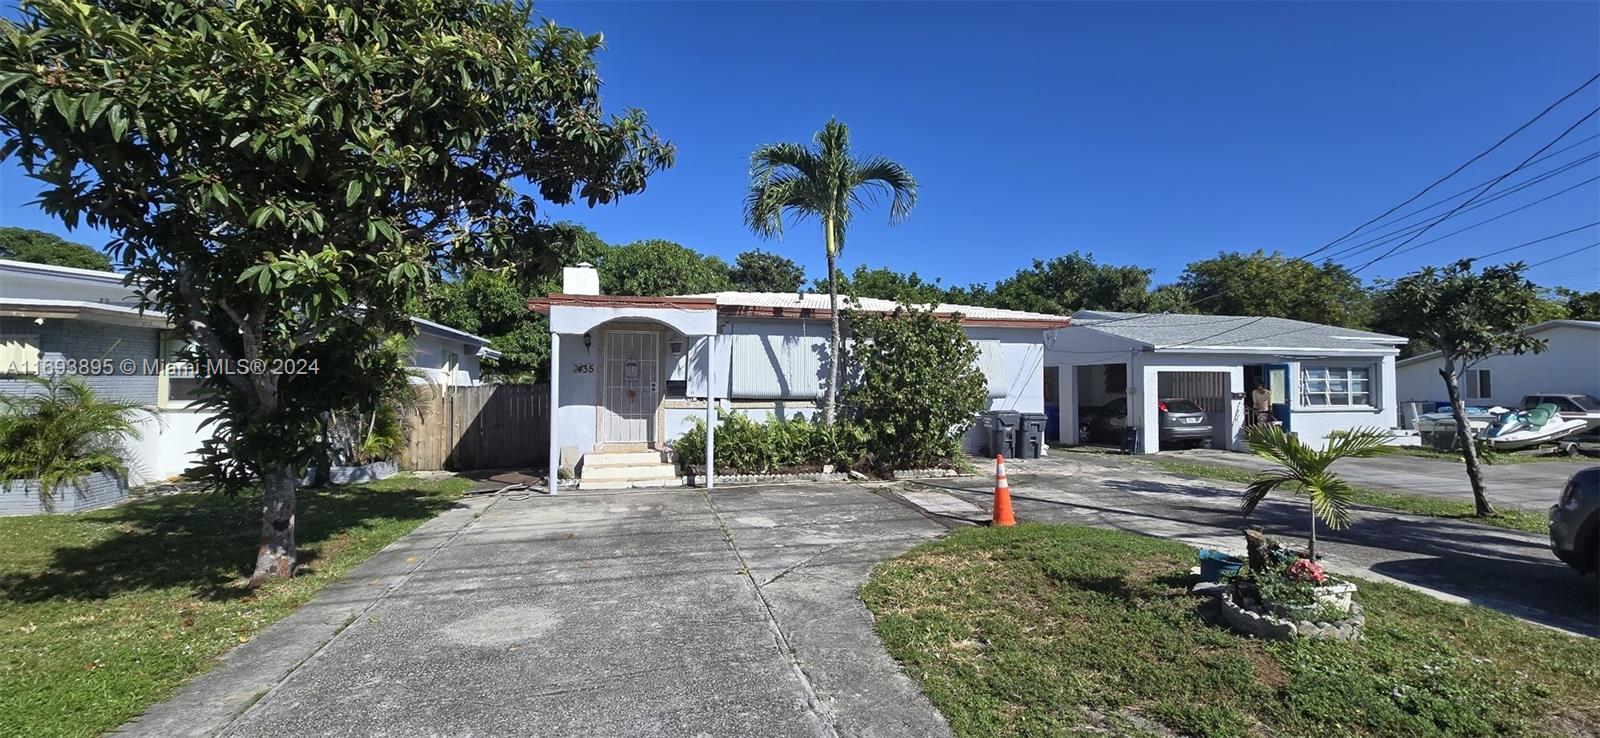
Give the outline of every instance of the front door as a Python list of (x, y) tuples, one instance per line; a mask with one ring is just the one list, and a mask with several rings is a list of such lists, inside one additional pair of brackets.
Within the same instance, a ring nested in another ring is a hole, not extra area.
[(602, 439), (603, 443), (651, 445), (654, 441), (654, 421), (659, 399), (658, 333), (651, 331), (608, 331), (605, 335), (605, 371), (602, 393)]
[(1292, 395), (1290, 380), (1289, 366), (1285, 364), (1266, 366), (1267, 388), (1271, 391), (1272, 411), (1275, 419), (1281, 422), (1283, 430), (1288, 433), (1291, 429), (1290, 399)]

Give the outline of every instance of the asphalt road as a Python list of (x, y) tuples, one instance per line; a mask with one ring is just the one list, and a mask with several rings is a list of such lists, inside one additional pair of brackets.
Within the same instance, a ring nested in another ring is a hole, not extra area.
[[(1569, 632), (1600, 637), (1600, 595), (1593, 577), (1584, 578), (1552, 556), (1546, 537), (1450, 519), (1428, 518), (1363, 507), (1355, 513), (1353, 526), (1336, 532), (1318, 525), (1319, 553), (1335, 571), (1423, 588), (1450, 599), (1474, 603)], [(1268, 498), (1247, 521), (1238, 512), (1242, 486), (1175, 476), (1141, 461), (1118, 456), (1058, 452), (1049, 458), (1007, 463), (1016, 513), (1021, 519), (1080, 523), (1125, 530), (1240, 553), (1245, 549), (1241, 529), (1253, 524), (1273, 536), (1303, 545), (1309, 531), (1309, 508), (1301, 497)], [(937, 481), (937, 485), (985, 505), (994, 493), (990, 478)]]

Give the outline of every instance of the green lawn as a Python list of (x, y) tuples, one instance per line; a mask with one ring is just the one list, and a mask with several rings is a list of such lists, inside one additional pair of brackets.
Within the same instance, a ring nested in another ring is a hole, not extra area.
[[(1472, 501), (1456, 501), (1395, 491), (1354, 486), (1354, 503), (1424, 516), (1468, 519), (1472, 522), (1526, 532), (1545, 533), (1549, 529), (1546, 514), (1513, 509), (1501, 509), (1495, 517), (1478, 518)], [(1254, 478), (1254, 472), (1236, 467), (1185, 460), (1165, 459), (1150, 459), (1154, 465), (1171, 474), (1245, 484)]]
[(458, 478), (430, 481), (399, 477), (368, 485), (301, 492), (298, 520), (303, 572), (290, 581), (271, 584), (252, 593), (245, 584), (260, 532), (259, 499), (208, 494), (170, 496), (83, 514), (0, 518), (0, 736), (95, 736), (117, 727), (212, 665), (215, 658), (285, 616), (369, 556), (452, 505), (471, 483)]
[(1367, 610), (1366, 640), (1359, 643), (1268, 642), (1242, 637), (1208, 621), (1215, 604), (1185, 591), (1194, 549), (1163, 540), (1081, 526), (1026, 524), (1013, 528), (968, 528), (879, 565), (862, 593), (884, 643), (949, 720), (958, 737), (1120, 735), (1165, 729), (1196, 736), (1405, 736), (1594, 735), (1600, 728), (1600, 642), (1533, 626), (1486, 609), (1445, 603), (1408, 589), (1362, 581), (1357, 598)]
[[(1518, 452), (1488, 452), (1480, 455), (1480, 461), (1487, 465), (1493, 465), (1554, 462), (1559, 463), (1571, 463), (1575, 458), (1555, 453), (1542, 452), (1538, 453)], [(1387, 453), (1446, 461), (1457, 464), (1462, 464), (1464, 460), (1460, 454), (1454, 451), (1442, 451), (1424, 447), (1392, 447)]]

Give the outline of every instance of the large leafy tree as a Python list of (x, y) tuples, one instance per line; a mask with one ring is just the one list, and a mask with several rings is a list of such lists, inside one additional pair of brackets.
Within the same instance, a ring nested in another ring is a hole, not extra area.
[(1555, 296), (1563, 305), (1565, 309), (1565, 317), (1576, 320), (1600, 321), (1600, 290), (1580, 291), (1558, 286), (1555, 290)]
[(1073, 252), (1063, 256), (1045, 260), (1034, 259), (1031, 268), (1021, 270), (1011, 277), (998, 283), (988, 304), (995, 307), (1064, 315), (1069, 315), (1081, 309), (1121, 311), (1142, 311), (1146, 306), (1151, 270), (1137, 267), (1099, 264), (1089, 255)]
[[(385, 335), (410, 331), (406, 308), (418, 302), (436, 271), (490, 250), (529, 230), (543, 201), (605, 203), (642, 189), (650, 172), (670, 164), (673, 154), (636, 111), (608, 118), (601, 109), (594, 57), (603, 40), (537, 20), (530, 5), (492, 0), (377, 0), (357, 5), (288, 0), (235, 3), (32, 0), (22, 3), (16, 21), (0, 21), (0, 148), (43, 184), (41, 207), (68, 223), (87, 222), (116, 234), (110, 249), (128, 269), (150, 308), (165, 311), (205, 357), (238, 369), (204, 377), (207, 403), (220, 414), (203, 466), (219, 485), (263, 488), (263, 529), (251, 582), (290, 576), (295, 563), (295, 506), (297, 472), (316, 457), (318, 418), (344, 405), (356, 355)], [(320, 373), (296, 372), (286, 361), (319, 358)]]
[(1189, 263), (1178, 284), (1187, 292), (1192, 309), (1205, 314), (1222, 315), (1268, 316), (1356, 328), (1365, 327), (1371, 318), (1368, 296), (1359, 278), (1343, 266), (1332, 262), (1319, 265), (1300, 259), (1291, 259), (1277, 252), (1269, 254), (1259, 250), (1252, 253), (1223, 253), (1214, 258)]
[(805, 272), (801, 266), (789, 258), (759, 249), (739, 253), (729, 276), (735, 289), (752, 292), (798, 292), (805, 281)]
[(602, 293), (614, 295), (655, 296), (706, 293), (731, 289), (727, 263), (714, 256), (704, 256), (689, 248), (667, 240), (646, 240), (609, 248), (598, 263)]
[[(946, 301), (947, 291), (936, 282), (924, 281), (916, 272), (902, 273), (886, 268), (870, 268), (859, 264), (849, 276), (842, 273), (835, 275), (839, 291), (850, 296), (891, 300), (920, 305), (936, 304)], [(814, 289), (825, 289), (829, 285), (826, 279), (817, 279), (813, 285)]]
[(1487, 267), (1478, 273), (1469, 258), (1442, 268), (1429, 267), (1383, 285), (1376, 303), (1382, 325), (1440, 352), (1440, 374), (1444, 382), (1456, 425), (1457, 437), (1473, 492), (1477, 513), (1482, 517), (1495, 514), (1487, 495), (1460, 390), (1461, 375), (1474, 363), (1495, 354), (1541, 352), (1546, 344), (1523, 333), (1521, 329), (1533, 322), (1540, 303), (1538, 288), (1523, 276), (1523, 263)]
[(878, 156), (859, 159), (851, 152), (847, 125), (831, 119), (815, 137), (814, 148), (797, 143), (780, 143), (761, 146), (751, 155), (751, 185), (745, 203), (745, 221), (759, 236), (768, 237), (782, 235), (784, 213), (796, 218), (816, 217), (820, 222), (824, 236), (831, 319), (829, 375), (825, 396), (824, 417), (829, 424), (835, 420), (839, 384), (841, 333), (836, 260), (845, 243), (845, 235), (856, 211), (882, 196), (890, 198), (890, 224), (907, 219), (917, 199), (917, 183), (908, 170), (897, 162)]
[(112, 267), (109, 259), (103, 252), (82, 244), (68, 241), (52, 234), (36, 230), (11, 227), (0, 227), (0, 257), (20, 261), (102, 271), (110, 271)]

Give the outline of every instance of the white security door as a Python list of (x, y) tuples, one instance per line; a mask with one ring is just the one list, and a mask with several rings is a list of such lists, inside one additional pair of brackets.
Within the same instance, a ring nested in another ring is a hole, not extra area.
[(602, 393), (604, 442), (624, 444), (651, 443), (659, 393), (658, 378), (658, 333), (647, 331), (608, 331), (605, 340), (605, 382)]

